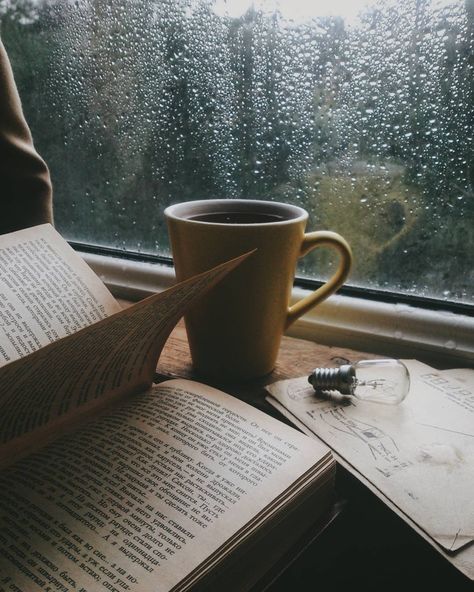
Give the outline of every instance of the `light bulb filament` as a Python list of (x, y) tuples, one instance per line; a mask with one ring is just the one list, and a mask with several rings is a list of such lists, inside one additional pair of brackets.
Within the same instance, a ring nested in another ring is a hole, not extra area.
[(353, 383), (355, 389), (359, 386), (363, 386), (368, 387), (374, 389), (374, 390), (384, 386), (387, 381), (383, 379), (379, 379), (365, 380), (367, 381), (355, 379)]

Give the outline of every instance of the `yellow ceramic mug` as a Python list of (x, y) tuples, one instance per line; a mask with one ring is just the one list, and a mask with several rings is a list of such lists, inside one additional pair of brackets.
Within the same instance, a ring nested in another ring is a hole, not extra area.
[[(257, 250), (199, 302), (184, 318), (194, 367), (204, 375), (227, 381), (242, 381), (268, 374), (274, 367), (282, 335), (286, 328), (299, 317), (334, 292), (343, 284), (350, 270), (352, 257), (349, 245), (339, 234), (325, 231), (304, 233), (308, 215), (303, 208), (283, 203), (252, 200), (205, 200), (179, 203), (165, 210), (177, 279), (181, 281), (225, 261), (255, 249)], [(289, 308), (289, 303), (297, 260), (313, 249), (321, 246), (335, 248), (340, 256), (339, 267), (333, 276), (317, 290)]]

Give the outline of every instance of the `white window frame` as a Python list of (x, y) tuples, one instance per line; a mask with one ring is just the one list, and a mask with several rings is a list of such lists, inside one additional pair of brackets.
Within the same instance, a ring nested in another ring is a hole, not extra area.
[[(288, 331), (288, 335), (305, 339), (326, 345), (342, 347), (400, 358), (415, 358), (439, 368), (474, 366), (474, 317), (440, 310), (428, 310), (405, 304), (395, 304), (335, 294), (296, 322)], [(116, 297), (131, 300), (137, 300), (170, 287), (176, 281), (173, 268), (162, 264), (142, 262), (90, 253), (80, 253)], [(298, 287), (293, 289), (292, 300), (295, 301), (309, 292)]]

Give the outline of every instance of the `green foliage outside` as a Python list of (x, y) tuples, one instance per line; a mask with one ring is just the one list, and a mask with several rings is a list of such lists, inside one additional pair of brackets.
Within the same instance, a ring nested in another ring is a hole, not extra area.
[[(210, 0), (113, 1), (95, 0), (67, 3), (56, 0), (0, 0), (0, 33), (11, 58), (26, 113), (38, 148), (51, 168), (55, 192), (56, 225), (70, 239), (147, 253), (168, 254), (163, 208), (182, 200), (218, 197), (288, 200), (310, 211), (309, 229), (326, 228), (340, 232), (353, 246), (356, 262), (351, 280), (354, 284), (469, 302), (474, 302), (474, 0), (466, 0), (435, 8), (429, 0), (381, 0), (368, 9), (356, 26), (337, 18), (316, 18), (306, 23), (287, 23), (278, 15), (250, 9), (238, 19), (217, 15)], [(306, 257), (300, 270), (302, 275), (325, 277), (335, 263), (323, 252)]]

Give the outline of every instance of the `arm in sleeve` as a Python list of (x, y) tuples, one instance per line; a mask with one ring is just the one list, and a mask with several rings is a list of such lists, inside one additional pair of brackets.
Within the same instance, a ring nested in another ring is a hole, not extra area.
[(49, 172), (45, 163), (35, 150), (30, 130), (24, 117), (20, 100), (13, 76), (11, 66), (5, 49), (0, 39), (0, 234), (43, 223), (52, 222), (52, 190)]

